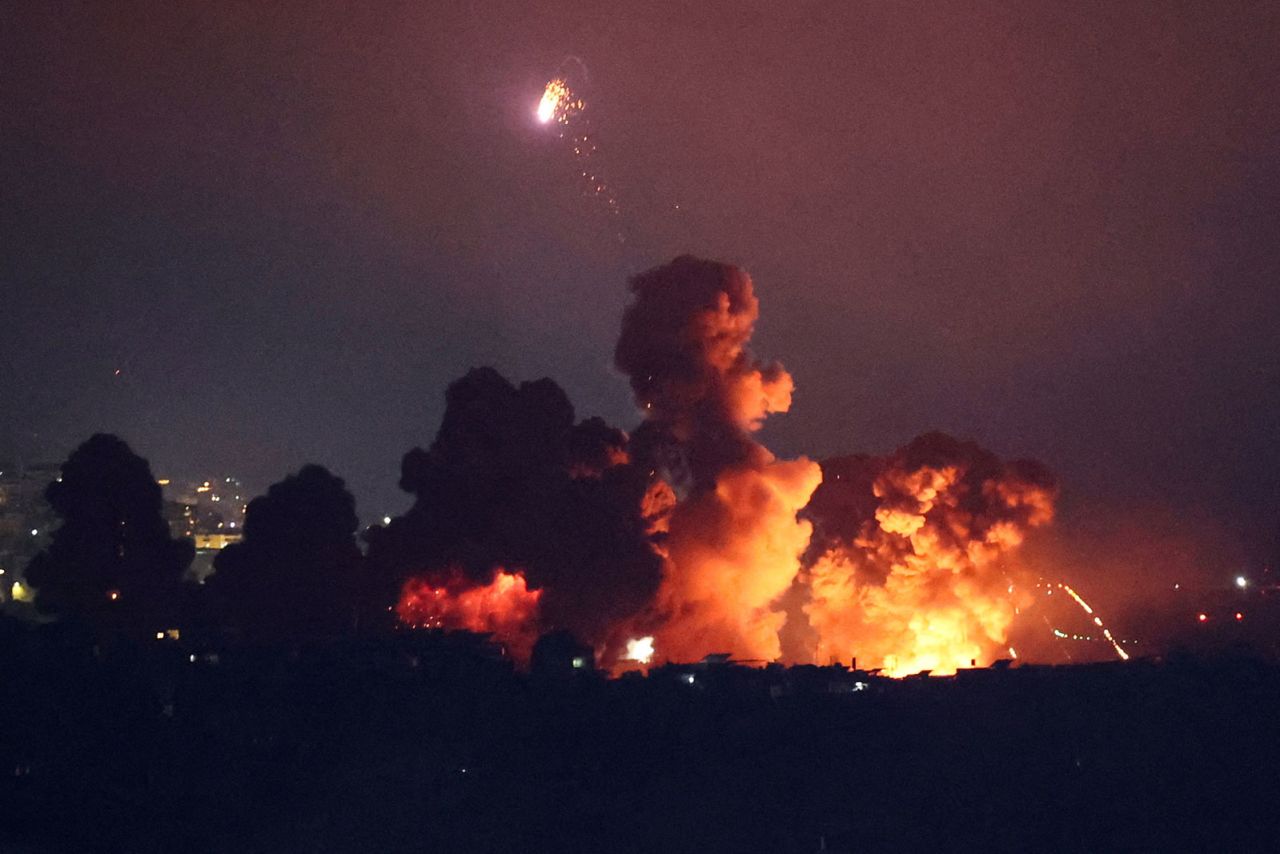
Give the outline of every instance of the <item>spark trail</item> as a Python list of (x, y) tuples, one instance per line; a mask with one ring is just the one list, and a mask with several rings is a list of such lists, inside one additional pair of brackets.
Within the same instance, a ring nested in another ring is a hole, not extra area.
[(1094, 625), (1101, 629), (1105, 638), (1112, 646), (1121, 660), (1129, 660), (1130, 656), (1118, 643), (1109, 629), (1104, 624), (1103, 620), (1095, 613), (1093, 608), (1072, 588), (1064, 583), (1057, 583), (1053, 585), (1064, 592), (1091, 618)]
[[(535, 111), (536, 118), (541, 124), (555, 127), (559, 138), (566, 143), (574, 160), (584, 194), (601, 200), (611, 216), (619, 215), (619, 203), (617, 195), (600, 168), (600, 149), (587, 110), (587, 102), (579, 87), (575, 87), (568, 75), (558, 72), (546, 85)], [(586, 79), (585, 67), (580, 60), (570, 57), (582, 69), (582, 79)]]

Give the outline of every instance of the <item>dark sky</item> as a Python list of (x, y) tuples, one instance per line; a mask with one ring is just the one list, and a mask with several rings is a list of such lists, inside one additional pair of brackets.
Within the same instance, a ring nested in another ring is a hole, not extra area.
[[(755, 349), (786, 364), (798, 383), (793, 411), (768, 425), (764, 440), (782, 455), (886, 451), (934, 428), (1047, 463), (1064, 481), (1064, 521), (1144, 506), (1209, 521), (1258, 556), (1271, 547), (1280, 514), (1280, 11), (1274, 3), (690, 3), (65, 2), (30, 0), (0, 10), (3, 231), (0, 390), (7, 435), (30, 458), (58, 459), (95, 429), (120, 433), (163, 474), (238, 474), (260, 487), (313, 460), (348, 478), (366, 520), (409, 503), (395, 486), (401, 454), (434, 436), (447, 383), (473, 366), (490, 363), (514, 379), (554, 376), (579, 408), (629, 428), (638, 420), (611, 359), (629, 273), (687, 252), (741, 264), (754, 275), (763, 310)], [(622, 199), (618, 224), (579, 191), (563, 146), (531, 117), (543, 84), (568, 53), (585, 61), (601, 167)]]

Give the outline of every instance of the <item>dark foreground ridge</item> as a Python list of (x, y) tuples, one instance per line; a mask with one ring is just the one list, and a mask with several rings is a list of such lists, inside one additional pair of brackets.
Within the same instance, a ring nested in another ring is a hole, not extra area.
[(0, 641), (0, 811), (0, 848), (23, 851), (618, 851), (1263, 850), (1279, 829), (1274, 802), (1280, 768), (1280, 667), (1245, 657), (1060, 667), (1010, 667), (895, 680), (838, 667), (748, 668), (713, 660), (605, 680), (571, 643), (549, 643), (536, 655), (533, 673), (521, 675), (480, 635), (426, 632), (288, 650), (203, 650), (176, 639), (104, 648), (64, 626), (4, 622)]

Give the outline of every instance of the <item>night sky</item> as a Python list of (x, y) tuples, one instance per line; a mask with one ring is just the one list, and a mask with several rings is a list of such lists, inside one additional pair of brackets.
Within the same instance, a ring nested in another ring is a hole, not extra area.
[[(890, 451), (930, 428), (973, 439), (1003, 455), (1039, 458), (1062, 478), (1062, 533), (1094, 542), (1118, 530), (1224, 560), (1262, 561), (1274, 552), (1280, 504), (1280, 7), (1269, 3), (637, 3), (68, 3), (34, 0), (0, 10), (1, 390), (4, 455), (56, 461), (95, 430), (119, 433), (163, 475), (238, 475), (259, 489), (312, 460), (347, 478), (366, 522), (410, 503), (395, 487), (402, 453), (432, 440), (448, 382), (484, 363), (519, 381), (549, 375), (565, 387), (578, 410), (630, 429), (639, 419), (612, 358), (629, 275), (685, 252), (738, 264), (752, 273), (762, 305), (755, 351), (782, 361), (797, 380), (793, 410), (766, 425), (763, 440), (781, 456)], [(568, 54), (585, 62), (598, 161), (621, 200), (617, 218), (582, 193), (561, 140), (532, 117), (543, 86)], [(1170, 558), (1147, 542), (1150, 566), (1134, 575), (1154, 582)]]

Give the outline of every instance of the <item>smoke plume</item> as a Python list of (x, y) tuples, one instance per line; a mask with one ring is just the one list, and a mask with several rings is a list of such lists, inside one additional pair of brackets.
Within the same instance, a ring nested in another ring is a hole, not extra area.
[(489, 367), (472, 371), (449, 387), (444, 421), (429, 450), (413, 449), (403, 459), (401, 486), (416, 497), (407, 514), (369, 532), (369, 563), (400, 594), (396, 615), (407, 625), (485, 630), (523, 652), (541, 630), (569, 629), (595, 647), (604, 666), (616, 664), (627, 647), (653, 649), (658, 660), (695, 660), (715, 651), (766, 662), (780, 659), (785, 626), (789, 658), (821, 662), (857, 656), (861, 664), (902, 674), (928, 668), (945, 672), (1008, 655), (1008, 630), (1026, 594), (1012, 555), (1027, 531), (1052, 519), (1056, 489), (1052, 476), (1036, 462), (1004, 462), (978, 446), (937, 433), (921, 436), (890, 456), (779, 460), (755, 438), (764, 418), (790, 408), (793, 379), (779, 364), (758, 361), (748, 348), (760, 310), (749, 275), (732, 265), (683, 257), (634, 277), (614, 360), (628, 379), (644, 420), (630, 436), (596, 419), (577, 422), (565, 393), (549, 379), (515, 386)]
[(626, 375), (646, 419), (633, 438), (632, 455), (670, 486), (672, 498), (660, 527), (665, 530), (663, 577), (653, 615), (658, 656), (674, 660), (697, 658), (714, 651), (733, 652), (737, 657), (771, 660), (781, 654), (778, 633), (786, 617), (775, 601), (789, 588), (810, 535), (810, 525), (795, 518), (821, 479), (819, 467), (808, 460), (779, 461), (752, 437), (766, 415), (789, 409), (793, 382), (780, 365), (755, 362), (748, 348), (759, 309), (748, 274), (730, 265), (684, 257), (632, 279), (633, 301), (625, 312), (615, 362)]
[(456, 595), (463, 587), (458, 578), (443, 586), (432, 579), (450, 569), (480, 588), (494, 583), (500, 569), (522, 571), (530, 590), (539, 591), (538, 616), (543, 629), (569, 628), (592, 642), (600, 642), (615, 623), (641, 609), (651, 598), (658, 584), (660, 560), (652, 549), (642, 505), (649, 482), (648, 473), (629, 463), (626, 434), (595, 418), (575, 423), (574, 411), (562, 389), (548, 378), (515, 386), (491, 368), (479, 368), (453, 383), (447, 391), (444, 419), (430, 450), (413, 449), (404, 456), (400, 486), (416, 498), (408, 513), (368, 532), (370, 563), (387, 580), (388, 596), (401, 592), (406, 577), (425, 576), (424, 583)]

